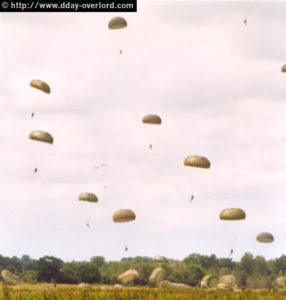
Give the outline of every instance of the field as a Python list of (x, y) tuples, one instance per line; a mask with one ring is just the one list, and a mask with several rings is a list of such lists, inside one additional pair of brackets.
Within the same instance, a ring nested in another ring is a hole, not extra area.
[(0, 293), (0, 300), (57, 300), (61, 299), (66, 300), (93, 300), (98, 299), (107, 300), (111, 299), (122, 300), (136, 299), (147, 300), (166, 300), (170, 299), (197, 300), (242, 300), (246, 299), (259, 300), (286, 300), (286, 293), (279, 293), (260, 290), (248, 290), (240, 292), (232, 292), (209, 290), (200, 289), (184, 290), (163, 290), (145, 287), (138, 287), (115, 289), (110, 286), (93, 285), (91, 290), (78, 290), (76, 285), (59, 284), (55, 287), (51, 284), (44, 284), (30, 285), (25, 284), (13, 287), (1, 286)]

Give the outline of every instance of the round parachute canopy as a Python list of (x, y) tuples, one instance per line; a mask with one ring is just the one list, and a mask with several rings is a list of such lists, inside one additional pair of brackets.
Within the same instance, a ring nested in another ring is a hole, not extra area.
[(164, 289), (191, 289), (192, 287), (188, 285), (181, 283), (177, 283), (171, 282), (167, 280), (164, 280), (159, 283), (159, 288)]
[(43, 91), (44, 92), (49, 94), (51, 91), (50, 87), (49, 86), (46, 82), (39, 80), (33, 80), (30, 82), (30, 86), (38, 89)]
[(116, 17), (110, 20), (108, 25), (109, 29), (113, 30), (117, 29), (121, 29), (127, 27), (127, 22), (124, 18), (120, 17)]
[(162, 121), (161, 122), (161, 118), (157, 115), (147, 115), (143, 117), (142, 122), (148, 124), (156, 125), (160, 125)]
[(264, 243), (272, 243), (274, 240), (274, 238), (272, 234), (264, 232), (260, 233), (259, 233), (256, 238), (257, 240), (258, 241)]
[(201, 281), (201, 288), (215, 288), (217, 286), (218, 282), (218, 278), (216, 276), (212, 275), (206, 275), (206, 277), (205, 275)]
[(220, 214), (220, 219), (223, 220), (242, 220), (246, 218), (246, 214), (245, 213), (242, 209), (238, 208), (226, 208), (228, 209), (224, 209)]
[(285, 276), (281, 276), (276, 278), (272, 285), (274, 290), (275, 291), (286, 292), (286, 278)]
[(30, 139), (34, 140), (48, 143), (53, 144), (54, 139), (53, 139), (52, 135), (47, 132), (42, 131), (38, 130), (34, 131), (32, 131), (29, 136)]
[(130, 269), (123, 273), (118, 276), (117, 279), (123, 283), (126, 283), (131, 281), (135, 278), (140, 276), (139, 275), (138, 271), (134, 269)]
[(165, 271), (160, 267), (158, 267), (154, 269), (149, 278), (149, 283), (151, 287), (157, 287), (162, 280), (163, 282), (163, 280), (165, 276)]
[(221, 277), (220, 277), (219, 281), (217, 285), (217, 289), (220, 290), (227, 290), (238, 291), (238, 287), (236, 281), (236, 279), (234, 275), (225, 275)]
[(5, 269), (1, 271), (1, 276), (3, 280), (4, 284), (9, 285), (17, 285), (15, 284), (21, 283), (21, 282), (18, 276), (14, 274), (8, 270), (5, 270)]
[(92, 193), (84, 192), (86, 193), (81, 193), (79, 196), (79, 200), (82, 201), (94, 202), (98, 202), (98, 199), (96, 195)]
[(281, 72), (286, 72), (286, 64), (281, 67)]
[(128, 209), (121, 209), (115, 212), (114, 211), (113, 217), (113, 221), (116, 222), (125, 222), (134, 221), (136, 219), (136, 215), (135, 214), (132, 210)]
[(200, 156), (192, 155), (194, 156), (188, 156), (184, 161), (184, 165), (187, 166), (203, 168), (210, 168), (210, 162), (207, 158)]
[(167, 262), (167, 258), (163, 256), (157, 255), (153, 258), (153, 261), (160, 262)]

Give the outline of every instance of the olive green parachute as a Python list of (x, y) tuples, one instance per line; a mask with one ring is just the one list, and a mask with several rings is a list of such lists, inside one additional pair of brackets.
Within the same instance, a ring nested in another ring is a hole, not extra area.
[(224, 209), (220, 214), (220, 219), (223, 220), (242, 220), (246, 218), (246, 214), (245, 213), (242, 209), (238, 208), (226, 208), (228, 209)]
[(160, 262), (167, 262), (167, 258), (163, 256), (157, 255), (153, 258), (153, 261)]
[(109, 29), (113, 30), (116, 29), (121, 29), (127, 27), (127, 22), (124, 18), (120, 17), (116, 17), (110, 20), (108, 25)]
[(218, 278), (216, 276), (212, 275), (206, 275), (206, 277), (205, 275), (201, 281), (201, 288), (215, 288), (217, 286), (218, 282)]
[(121, 274), (116, 278), (123, 283), (126, 283), (131, 281), (135, 278), (139, 277), (139, 274), (137, 270), (133, 269), (130, 269), (125, 272)]
[(149, 285), (152, 287), (157, 287), (162, 280), (163, 282), (163, 280), (165, 276), (165, 270), (160, 267), (156, 267), (152, 272), (149, 278)]
[(235, 276), (233, 275), (225, 275), (221, 277), (220, 276), (219, 283), (217, 285), (217, 289), (220, 290), (224, 290), (237, 291), (239, 290), (237, 285)]
[(161, 118), (157, 115), (154, 115), (150, 114), (152, 115), (147, 115), (143, 117), (142, 122), (148, 124), (156, 125), (160, 125), (162, 121), (161, 122)]
[(277, 277), (275, 281), (274, 281), (272, 285), (274, 290), (275, 291), (282, 292), (286, 292), (286, 277), (284, 276), (280, 276), (278, 277)]
[(194, 156), (188, 156), (184, 161), (184, 165), (187, 166), (203, 168), (210, 168), (210, 162), (207, 158), (200, 156), (192, 155)]
[(49, 94), (51, 91), (50, 87), (49, 86), (46, 82), (39, 80), (33, 80), (30, 82), (30, 86), (38, 89), (43, 91), (44, 92)]
[(159, 283), (159, 288), (164, 289), (191, 289), (192, 287), (188, 285), (181, 283), (177, 283), (171, 282), (167, 280), (164, 280)]
[(34, 140), (48, 143), (53, 144), (54, 139), (53, 138), (51, 134), (50, 133), (38, 130), (34, 131), (32, 131), (29, 136), (30, 139)]
[(262, 232), (258, 234), (256, 238), (257, 240), (258, 241), (264, 243), (272, 243), (274, 240), (274, 238), (272, 234), (264, 232)]
[(98, 202), (98, 199), (96, 195), (92, 193), (84, 192), (85, 193), (81, 193), (79, 196), (79, 200), (82, 201), (94, 202)]
[(136, 215), (135, 214), (132, 210), (128, 209), (121, 209), (114, 212), (113, 217), (113, 221), (116, 222), (125, 222), (134, 221), (136, 219)]
[(286, 72), (286, 64), (281, 67), (281, 72)]
[(5, 269), (1, 271), (1, 276), (3, 280), (4, 284), (9, 285), (13, 285), (20, 284), (22, 283), (19, 277), (11, 272), (7, 270), (5, 270)]

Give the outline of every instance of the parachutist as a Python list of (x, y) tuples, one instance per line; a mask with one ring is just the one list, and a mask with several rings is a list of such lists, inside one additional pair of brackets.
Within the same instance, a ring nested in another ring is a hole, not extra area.
[(245, 18), (244, 21), (244, 25), (247, 26), (247, 18)]
[(32, 111), (31, 118), (35, 117), (34, 116), (34, 113)]
[(129, 251), (128, 250), (128, 247), (126, 245), (125, 247), (125, 252)]
[(232, 248), (230, 251), (230, 257), (232, 255), (234, 251), (233, 250)]
[(190, 201), (191, 203), (194, 198), (194, 195), (192, 194)]
[(88, 223), (85, 224), (87, 225), (85, 226), (90, 227), (90, 224)]
[(152, 150), (152, 144), (149, 145), (150, 150)]
[(120, 49), (120, 56), (123, 52), (122, 49), (121, 51)]
[(37, 167), (34, 169), (34, 173), (37, 173), (38, 170)]

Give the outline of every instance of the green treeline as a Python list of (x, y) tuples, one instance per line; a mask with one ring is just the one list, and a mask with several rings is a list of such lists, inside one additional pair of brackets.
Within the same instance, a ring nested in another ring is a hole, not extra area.
[(148, 285), (149, 277), (154, 268), (160, 266), (164, 269), (166, 274), (165, 279), (174, 282), (184, 283), (193, 286), (198, 286), (203, 276), (207, 274), (215, 275), (219, 277), (223, 275), (230, 274), (234, 274), (240, 287), (255, 288), (270, 288), (274, 280), (280, 275), (286, 274), (286, 255), (282, 255), (280, 258), (267, 260), (262, 256), (258, 256), (254, 257), (251, 253), (245, 253), (239, 262), (235, 262), (230, 258), (218, 258), (213, 254), (209, 256), (197, 254), (191, 254), (181, 261), (170, 259), (160, 262), (155, 261), (149, 257), (122, 258), (121, 261), (112, 261), (106, 262), (104, 256), (95, 256), (91, 257), (90, 261), (76, 262), (78, 261), (65, 262), (58, 258), (51, 256), (43, 256), (39, 260), (33, 259), (28, 255), (23, 255), (21, 259), (14, 256), (11, 258), (0, 255), (0, 269), (6, 269), (20, 276), (23, 281), (29, 283), (45, 282), (60, 283), (67, 283), (76, 284), (82, 282), (90, 283), (113, 284), (118, 283), (117, 276), (130, 268), (136, 269), (139, 273), (139, 277), (129, 284), (136, 285)]

